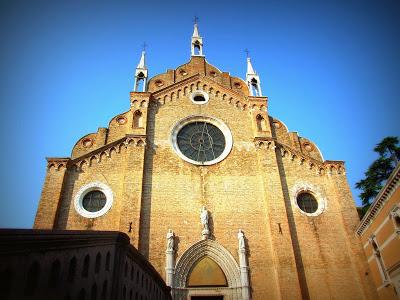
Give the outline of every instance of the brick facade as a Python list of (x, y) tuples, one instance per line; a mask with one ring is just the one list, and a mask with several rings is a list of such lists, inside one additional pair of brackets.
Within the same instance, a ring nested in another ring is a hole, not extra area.
[[(193, 245), (201, 239), (200, 208), (206, 205), (212, 221), (212, 239), (227, 250), (239, 262), (237, 233), (240, 228), (246, 234), (251, 293), (252, 299), (375, 299), (376, 291), (371, 279), (364, 274), (369, 269), (361, 245), (354, 232), (359, 221), (347, 181), (343, 162), (324, 160), (316, 145), (288, 130), (282, 122), (268, 114), (267, 97), (251, 97), (245, 82), (217, 69), (200, 56), (193, 56), (189, 62), (149, 80), (147, 92), (131, 92), (130, 110), (114, 117), (107, 128), (83, 137), (75, 145), (70, 159), (48, 159), (47, 174), (34, 228), (113, 230), (125, 232), (131, 241), (165, 279), (166, 234), (169, 228), (174, 230), (176, 237), (176, 262)], [(229, 127), (233, 138), (233, 147), (228, 156), (219, 163), (208, 166), (195, 165), (182, 160), (175, 152), (171, 144), (171, 132), (176, 123), (190, 115), (209, 116), (221, 120)], [(102, 182), (111, 188), (114, 197), (111, 209), (101, 217), (89, 219), (78, 214), (74, 207), (75, 197), (81, 187), (91, 182)], [(296, 205), (296, 194), (300, 189), (312, 192), (320, 203), (321, 213), (315, 216), (304, 215)], [(193, 103), (188, 97), (195, 89), (207, 92), (211, 100), (202, 105)]]

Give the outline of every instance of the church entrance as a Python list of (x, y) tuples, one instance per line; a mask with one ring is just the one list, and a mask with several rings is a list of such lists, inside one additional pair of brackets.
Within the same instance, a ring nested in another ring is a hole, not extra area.
[(192, 295), (191, 300), (223, 300), (223, 296), (193, 296)]
[(186, 299), (195, 300), (224, 300), (229, 299), (233, 300), (246, 299), (250, 298), (243, 296), (243, 289), (240, 274), (240, 269), (232, 255), (223, 247), (215, 241), (208, 239), (204, 239), (194, 244), (185, 251), (175, 266), (174, 281), (172, 287), (173, 299), (186, 300)]

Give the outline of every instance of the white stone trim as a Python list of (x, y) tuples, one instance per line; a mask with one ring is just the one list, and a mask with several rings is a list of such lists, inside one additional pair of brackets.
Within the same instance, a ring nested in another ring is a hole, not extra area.
[[(189, 97), (191, 101), (195, 104), (200, 105), (208, 103), (209, 99), (209, 95), (205, 92), (201, 90), (196, 90), (191, 93)], [(200, 96), (204, 97), (205, 101), (202, 102), (196, 101), (194, 99), (195, 96)]]
[[(231, 253), (218, 243), (210, 239), (206, 239), (197, 242), (187, 249), (178, 260), (175, 269), (175, 274), (172, 289), (173, 299), (189, 299), (188, 297), (192, 295), (200, 295), (204, 293), (210, 295), (222, 295), (227, 299), (242, 299), (242, 284), (241, 280), (240, 269), (237, 263)], [(218, 264), (226, 276), (228, 287), (202, 288), (192, 288), (187, 287), (187, 280), (194, 265), (201, 259), (208, 256)]]
[(395, 232), (393, 233), (384, 241), (380, 247), (381, 251), (382, 250), (393, 240), (398, 237), (398, 234)]
[[(112, 206), (113, 202), (113, 192), (109, 186), (101, 182), (95, 181), (97, 182), (92, 182), (85, 185), (80, 188), (76, 194), (74, 198), (74, 206), (76, 211), (82, 216), (86, 218), (96, 218), (101, 216), (108, 212)], [(95, 190), (99, 190), (105, 194), (106, 198), (106, 203), (104, 207), (100, 210), (96, 212), (90, 212), (84, 209), (82, 203), (84, 196), (88, 193)]]
[[(233, 145), (233, 140), (231, 132), (229, 128), (225, 123), (218, 119), (213, 117), (202, 115), (191, 115), (177, 122), (174, 126), (171, 131), (171, 138), (170, 142), (172, 147), (179, 157), (186, 161), (196, 165), (212, 165), (217, 163), (221, 161), (227, 157), (231, 150)], [(185, 156), (180, 150), (177, 143), (177, 136), (179, 131), (186, 125), (190, 123), (197, 122), (207, 122), (214, 125), (221, 130), (224, 135), (225, 139), (225, 148), (220, 156), (213, 160), (202, 163), (191, 159)]]
[[(307, 182), (299, 181), (291, 188), (291, 199), (292, 205), (298, 209), (298, 211), (304, 215), (308, 216), (312, 216), (314, 217), (319, 215), (326, 210), (327, 210), (327, 202), (326, 198), (320, 188), (311, 184)], [(313, 213), (309, 213), (302, 211), (298, 205), (297, 200), (298, 194), (305, 192), (309, 193), (314, 196), (318, 203), (318, 207), (316, 211)]]

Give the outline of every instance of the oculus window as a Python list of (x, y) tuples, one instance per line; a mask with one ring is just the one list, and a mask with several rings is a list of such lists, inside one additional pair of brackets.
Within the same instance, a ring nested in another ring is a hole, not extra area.
[(310, 214), (316, 212), (318, 208), (318, 203), (314, 196), (312, 194), (305, 192), (301, 193), (297, 196), (297, 202), (298, 206), (302, 211)]
[(180, 151), (187, 157), (195, 161), (202, 163), (217, 159), (223, 152), (226, 144), (224, 135), (219, 128), (210, 123), (204, 122), (194, 122), (186, 125), (178, 132), (177, 141)]
[(221, 121), (215, 118), (207, 116), (190, 116), (178, 122), (173, 128), (171, 138), (172, 146), (179, 157), (188, 162), (198, 165), (211, 165), (222, 161), (230, 152), (232, 148), (232, 136), (228, 127)]

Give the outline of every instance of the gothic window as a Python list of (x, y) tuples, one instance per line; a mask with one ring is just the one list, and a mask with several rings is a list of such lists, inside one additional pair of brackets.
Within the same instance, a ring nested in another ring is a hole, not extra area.
[(105, 300), (107, 297), (107, 287), (108, 283), (106, 279), (103, 283), (101, 297), (102, 300)]
[(110, 270), (110, 252), (107, 252), (106, 257), (105, 270), (108, 271)]
[(260, 115), (257, 115), (256, 119), (257, 125), (257, 130), (260, 131), (266, 131), (266, 123), (265, 119)]
[(318, 203), (314, 196), (310, 193), (306, 192), (302, 192), (304, 193), (300, 193), (297, 197), (297, 203), (299, 208), (303, 211), (307, 213), (313, 213), (317, 211), (318, 207)]
[(90, 263), (90, 259), (89, 255), (85, 255), (87, 256), (85, 257), (82, 271), (82, 277), (88, 277)]
[(98, 252), (96, 256), (95, 267), (95, 273), (99, 273), (101, 265), (101, 254), (99, 253)]
[(69, 282), (73, 282), (75, 277), (76, 272), (77, 260), (74, 256), (70, 261), (68, 272), (68, 276), (67, 278)]
[(59, 280), (60, 274), (61, 265), (59, 260), (57, 258), (52, 264), (49, 279), (49, 286), (53, 288), (57, 286)]
[(134, 118), (133, 123), (134, 128), (142, 128), (143, 126), (143, 116), (141, 112), (140, 111), (136, 111), (134, 114)]

